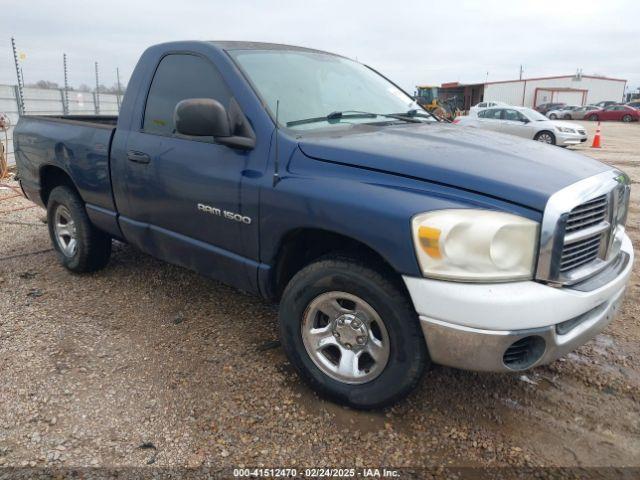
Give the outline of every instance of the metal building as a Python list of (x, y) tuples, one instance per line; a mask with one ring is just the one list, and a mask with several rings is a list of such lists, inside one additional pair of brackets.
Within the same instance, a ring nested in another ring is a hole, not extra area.
[(572, 75), (531, 78), (471, 84), (447, 83), (442, 85), (440, 89), (443, 98), (449, 98), (454, 95), (460, 98), (465, 110), (482, 101), (500, 101), (513, 105), (534, 107), (543, 103), (558, 102), (574, 105), (585, 105), (607, 100), (623, 102), (627, 80), (600, 76), (576, 74)]

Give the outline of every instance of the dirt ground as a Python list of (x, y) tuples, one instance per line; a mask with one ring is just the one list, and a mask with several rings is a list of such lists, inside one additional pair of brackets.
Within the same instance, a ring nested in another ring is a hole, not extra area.
[[(603, 334), (565, 358), (521, 375), (471, 373), (437, 366), (425, 374), (417, 392), (391, 409), (363, 414), (319, 399), (296, 377), (277, 342), (275, 306), (180, 268), (163, 263), (117, 243), (109, 266), (101, 272), (82, 276), (70, 274), (59, 265), (50, 246), (41, 208), (7, 211), (32, 205), (5, 188), (0, 193), (0, 287), (0, 466), (204, 466), (227, 467), (252, 466), (333, 466), (352, 467), (375, 466), (640, 466), (640, 280), (637, 260), (621, 312)], [(628, 230), (636, 245), (640, 244), (640, 124), (604, 123), (602, 150), (581, 146), (574, 149), (625, 170), (634, 181)], [(596, 125), (585, 122), (591, 134)]]

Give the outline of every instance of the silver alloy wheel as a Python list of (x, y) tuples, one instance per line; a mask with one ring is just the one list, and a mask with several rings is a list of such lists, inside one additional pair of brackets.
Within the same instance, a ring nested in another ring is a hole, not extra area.
[(75, 224), (71, 215), (67, 207), (63, 205), (58, 205), (54, 213), (54, 227), (55, 238), (59, 248), (66, 257), (73, 257), (77, 250), (77, 234)]
[(320, 370), (331, 378), (347, 384), (360, 384), (368, 382), (380, 375), (388, 363), (390, 352), (390, 343), (387, 330), (380, 316), (368, 303), (356, 296), (345, 292), (333, 291), (319, 295), (311, 302), (305, 311), (301, 326), (304, 346), (311, 359)]
[(633, 118), (629, 115), (625, 115), (622, 117), (622, 121), (625, 122), (630, 122), (632, 119)]
[(552, 114), (548, 117), (551, 119), (555, 119), (558, 117), (554, 114)]
[(551, 144), (553, 144), (553, 139), (550, 133), (543, 133), (538, 136), (537, 141), (544, 143)]

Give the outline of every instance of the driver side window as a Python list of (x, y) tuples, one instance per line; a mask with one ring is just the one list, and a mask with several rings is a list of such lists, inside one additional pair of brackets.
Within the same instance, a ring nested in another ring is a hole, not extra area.
[(192, 98), (211, 98), (219, 101), (225, 108), (229, 107), (231, 95), (220, 74), (210, 62), (199, 56), (190, 54), (171, 54), (164, 57), (160, 62), (152, 80), (146, 103), (143, 124), (143, 129), (145, 133), (164, 135), (173, 135), (175, 131), (173, 115), (175, 107), (181, 100)]

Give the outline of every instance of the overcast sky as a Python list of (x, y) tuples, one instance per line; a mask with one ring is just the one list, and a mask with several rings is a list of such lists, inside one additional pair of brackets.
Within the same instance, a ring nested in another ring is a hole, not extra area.
[(411, 92), (416, 84), (438, 84), (450, 81), (477, 82), (518, 78), (520, 64), (524, 65), (525, 77), (572, 74), (580, 67), (585, 75), (595, 73), (629, 80), (629, 87), (640, 88), (640, 0), (468, 1), (414, 1), (344, 0), (340, 1), (184, 0), (127, 0), (76, 1), (66, 0), (1, 0), (4, 7), (0, 16), (1, 46), (0, 83), (16, 83), (9, 36), (15, 36), (19, 52), (26, 55), (23, 65), (25, 83), (43, 79), (63, 83), (62, 52), (68, 53), (69, 83), (74, 86), (84, 83), (94, 86), (93, 61), (99, 61), (102, 83), (109, 86), (115, 83), (115, 71), (118, 66), (124, 83), (128, 79), (141, 52), (150, 44), (179, 39), (214, 39), (266, 41), (306, 46), (343, 54), (376, 68)]

